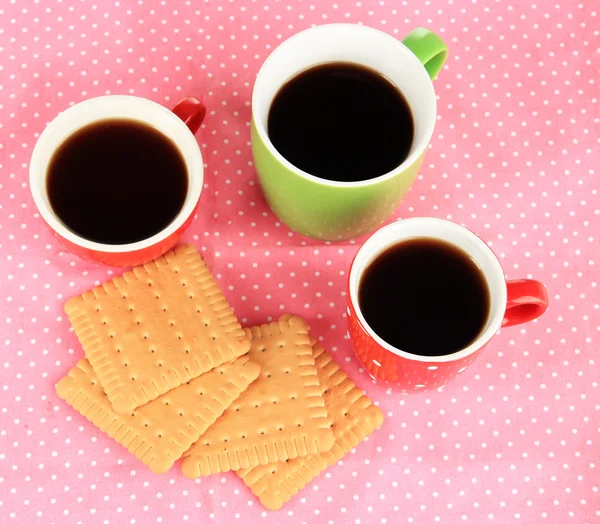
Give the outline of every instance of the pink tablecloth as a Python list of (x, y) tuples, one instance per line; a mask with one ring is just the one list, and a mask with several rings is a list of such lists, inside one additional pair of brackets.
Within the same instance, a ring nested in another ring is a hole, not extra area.
[[(5, 0), (0, 6), (0, 273), (0, 522), (55, 523), (246, 522), (377, 523), (464, 522), (591, 523), (600, 520), (600, 366), (599, 217), (600, 63), (600, 5), (595, 0), (538, 2), (499, 0), (364, 0), (357, 2), (210, 0), (183, 1)], [(113, 270), (84, 262), (59, 247), (38, 216), (28, 189), (28, 162), (37, 136), (55, 115), (77, 101), (108, 93), (136, 94), (171, 106), (182, 96), (204, 92), (210, 112), (198, 137), (207, 166), (206, 183), (198, 215), (185, 239), (199, 246), (244, 324), (260, 323), (287, 311), (303, 315), (343, 367), (386, 412), (386, 424), (352, 454), (326, 472), (277, 514), (268, 513), (233, 473), (193, 481), (184, 477), (177, 466), (162, 476), (155, 475), (55, 396), (54, 385), (83, 354), (62, 310), (66, 299), (113, 275)], [(445, 390), (408, 397), (384, 385), (374, 384), (359, 367), (345, 334), (345, 272), (361, 241), (328, 245), (295, 235), (271, 215), (258, 188), (249, 147), (250, 94), (255, 74), (268, 53), (285, 38), (311, 25), (338, 21), (365, 23), (400, 37), (419, 24), (437, 31), (450, 45), (451, 55), (435, 86), (439, 97), (439, 120), (421, 176), (395, 216), (438, 216), (464, 223), (486, 239), (501, 258), (508, 278), (531, 277), (545, 281), (551, 298), (550, 311), (536, 323), (502, 331), (475, 364)]]

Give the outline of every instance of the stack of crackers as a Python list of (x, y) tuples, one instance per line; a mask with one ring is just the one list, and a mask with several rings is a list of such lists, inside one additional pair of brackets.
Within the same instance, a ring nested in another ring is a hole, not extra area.
[(86, 355), (57, 385), (57, 394), (156, 473), (167, 472), (181, 456), (183, 473), (191, 478), (234, 470), (267, 508), (277, 510), (328, 466), (332, 465), (384, 422), (382, 413), (345, 374), (320, 344), (310, 337), (305, 320), (288, 314), (269, 324), (242, 329), (213, 276), (192, 246), (183, 244), (163, 256), (68, 301), (65, 310)]

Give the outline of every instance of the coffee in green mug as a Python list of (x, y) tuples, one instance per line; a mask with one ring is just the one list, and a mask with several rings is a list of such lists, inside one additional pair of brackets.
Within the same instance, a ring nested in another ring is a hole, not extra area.
[(354, 182), (376, 178), (389, 172), (401, 164), (410, 152), (414, 136), (414, 122), (408, 102), (396, 86), (376, 70), (350, 62), (329, 62), (305, 70), (286, 82), (274, 98), (269, 111), (267, 126), (268, 136), (274, 148), (296, 168), (322, 179), (344, 182)]
[(324, 240), (343, 240), (367, 233), (381, 224), (392, 214), (410, 187), (417, 174), (434, 127), (436, 116), (435, 95), (431, 81), (442, 67), (447, 54), (446, 46), (435, 34), (423, 29), (416, 29), (401, 42), (375, 29), (351, 24), (331, 24), (317, 27), (301, 32), (283, 43), (267, 58), (257, 77), (252, 98), (252, 148), (258, 176), (269, 206), (280, 219), (294, 230), (311, 237)]

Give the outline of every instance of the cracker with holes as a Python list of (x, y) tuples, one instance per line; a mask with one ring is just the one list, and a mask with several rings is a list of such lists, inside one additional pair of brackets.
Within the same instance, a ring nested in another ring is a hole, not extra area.
[(329, 451), (293, 459), (286, 462), (277, 462), (238, 471), (238, 474), (266, 508), (273, 510), (277, 510), (309, 482), (329, 466), (334, 464), (363, 440), (383, 423), (383, 414), (344, 373), (321, 345), (313, 342), (313, 351), (319, 378), (321, 391), (325, 399), (325, 403), (331, 422), (336, 442)]
[(329, 450), (333, 444), (334, 440), (320, 388), (306, 323), (298, 317), (284, 316), (277, 321), (245, 330), (253, 342), (248, 356), (262, 368), (259, 377), (248, 389), (198, 441), (183, 455), (182, 468), (185, 475), (191, 478), (279, 461)]
[(136, 268), (66, 302), (65, 310), (91, 364), (116, 413), (128, 413), (187, 381), (248, 352), (250, 343), (215, 280), (202, 259), (192, 245), (181, 245), (152, 262)]
[(155, 473), (165, 473), (173, 464), (247, 388), (258, 376), (260, 369), (256, 363), (250, 361), (248, 356), (243, 356), (231, 363), (224, 364), (204, 374), (127, 414), (116, 413), (107, 398), (93, 369), (86, 359), (81, 360), (57, 385), (57, 394), (110, 437), (125, 447)]

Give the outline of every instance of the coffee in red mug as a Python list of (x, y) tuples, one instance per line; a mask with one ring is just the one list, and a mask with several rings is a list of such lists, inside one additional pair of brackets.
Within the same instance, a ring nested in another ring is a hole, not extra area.
[(139, 97), (114, 95), (94, 98), (75, 105), (63, 112), (48, 125), (37, 141), (30, 164), (30, 187), (39, 212), (62, 244), (84, 258), (115, 266), (130, 266), (145, 263), (160, 256), (176, 243), (193, 218), (203, 185), (203, 161), (194, 134), (199, 129), (206, 112), (205, 106), (195, 98), (182, 99), (171, 111), (156, 103)]
[(349, 277), (348, 308), (349, 334), (361, 364), (373, 378), (401, 385), (403, 393), (438, 388), (466, 369), (501, 326), (509, 326), (533, 320), (545, 312), (549, 301), (543, 284), (533, 280), (506, 281), (500, 263), (491, 250), (478, 236), (458, 224), (434, 218), (412, 218), (398, 221), (379, 230), (360, 248), (353, 262)]

